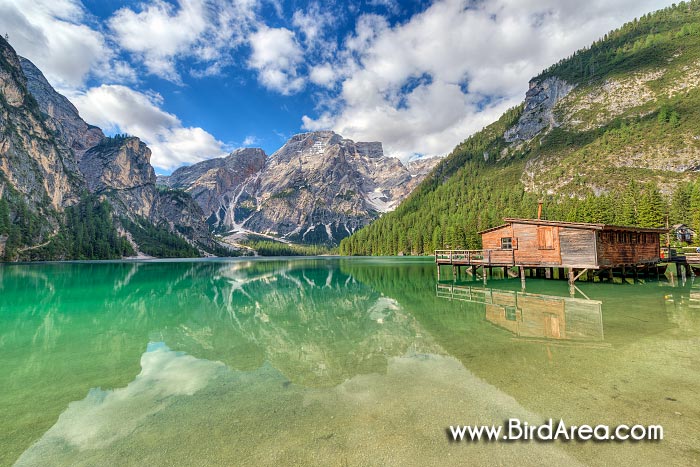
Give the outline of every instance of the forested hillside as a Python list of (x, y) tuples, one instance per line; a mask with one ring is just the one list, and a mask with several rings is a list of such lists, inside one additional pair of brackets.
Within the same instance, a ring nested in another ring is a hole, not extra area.
[(535, 217), (539, 198), (544, 200), (544, 216), (549, 219), (647, 226), (664, 226), (667, 214), (671, 223), (687, 223), (700, 232), (700, 123), (700, 2), (693, 1), (655, 12), (627, 24), (533, 78), (525, 103), (505, 113), (499, 120), (461, 143), (394, 212), (388, 214), (340, 243), (341, 254), (430, 254), (437, 248), (480, 248), (479, 230), (501, 224), (504, 217)]

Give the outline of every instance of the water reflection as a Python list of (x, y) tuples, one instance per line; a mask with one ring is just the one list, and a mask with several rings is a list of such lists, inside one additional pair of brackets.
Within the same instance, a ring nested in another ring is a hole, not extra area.
[(653, 447), (557, 446), (481, 444), (468, 449), (474, 463), (603, 463), (615, 458), (640, 464), (660, 462), (672, 453), (688, 463), (698, 458), (692, 442), (698, 436), (700, 374), (696, 366), (700, 319), (696, 311), (700, 290), (689, 280), (685, 287), (670, 288), (661, 283), (639, 285), (581, 284), (581, 290), (597, 300), (571, 299), (565, 282), (529, 280), (527, 293), (518, 292), (520, 282), (504, 280), (492, 288), (439, 284), (436, 291), (433, 263), (413, 260), (243, 260), (227, 261), (60, 264), (0, 267), (0, 364), (7, 387), (0, 394), (0, 465), (11, 464), (24, 452), (22, 463), (99, 465), (159, 463), (260, 464), (375, 464), (389, 458), (399, 464), (458, 464), (465, 459), (463, 447), (446, 445), (443, 428), (454, 423), (498, 423), (512, 415), (537, 423), (546, 417), (565, 418), (569, 423), (662, 422), (674, 440), (657, 452)]
[(474, 286), (436, 283), (436, 295), (440, 298), (476, 303), (485, 305), (485, 317), (489, 322), (522, 338), (538, 338), (569, 341), (603, 341), (602, 301), (569, 297), (564, 297)]

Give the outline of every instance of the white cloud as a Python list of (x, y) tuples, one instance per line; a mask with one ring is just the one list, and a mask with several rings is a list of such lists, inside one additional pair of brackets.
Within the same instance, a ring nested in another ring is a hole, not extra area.
[(196, 62), (204, 65), (204, 70), (192, 69), (193, 76), (209, 76), (221, 73), (222, 68), (232, 62), (230, 51), (245, 42), (245, 38), (255, 23), (255, 11), (258, 3), (254, 0), (240, 0), (233, 2), (221, 0), (178, 0), (177, 5), (161, 0), (155, 0), (148, 4), (141, 4), (138, 11), (126, 6), (119, 10), (109, 19), (108, 24), (117, 41), (123, 49), (133, 53), (142, 61), (149, 73), (179, 83), (181, 79), (177, 66), (178, 59), (191, 58)]
[(309, 74), (309, 78), (313, 83), (323, 87), (329, 88), (333, 86), (338, 78), (337, 74), (332, 65), (328, 63), (323, 64), (312, 67)]
[(114, 62), (115, 55), (102, 33), (88, 25), (88, 16), (79, 0), (0, 0), (0, 33), (8, 33), (11, 44), (19, 54), (28, 58), (46, 75), (47, 79), (59, 89), (74, 88), (82, 86), (87, 78), (91, 74), (117, 82), (133, 80), (135, 76), (132, 68), (124, 62)]
[(145, 94), (120, 85), (103, 85), (70, 96), (84, 119), (109, 131), (120, 131), (139, 137), (148, 144), (152, 152), (151, 162), (155, 167), (168, 171), (181, 165), (197, 162), (209, 158), (222, 156), (225, 152), (225, 145), (200, 127), (184, 127), (176, 116), (161, 109), (162, 97), (156, 93)]
[(293, 26), (300, 31), (303, 41), (308, 53), (312, 52), (322, 57), (329, 58), (333, 56), (337, 49), (337, 42), (334, 37), (328, 37), (336, 23), (336, 17), (333, 12), (328, 9), (323, 9), (319, 3), (313, 2), (306, 6), (305, 10), (296, 10), (293, 15), (292, 20)]
[(249, 136), (246, 136), (242, 144), (244, 146), (255, 146), (260, 144), (260, 140), (255, 136), (251, 135), (247, 135)]
[(262, 24), (259, 29), (249, 37), (252, 51), (248, 66), (257, 71), (259, 81), (267, 88), (288, 95), (300, 91), (304, 85), (304, 79), (298, 75), (298, 66), (303, 62), (303, 55), (302, 50), (297, 41), (294, 32), (285, 28), (270, 28)]
[(324, 98), (320, 107), (326, 109), (317, 118), (303, 117), (303, 128), (314, 130), (330, 128), (347, 137), (358, 140), (383, 141), (386, 153), (405, 159), (416, 153), (428, 155), (444, 155), (467, 136), (495, 119), (507, 108), (521, 101), (527, 88), (527, 81), (546, 67), (635, 17), (670, 3), (662, 0), (622, 0), (615, 2), (596, 0), (582, 4), (577, 0), (491, 0), (475, 3), (459, 0), (441, 0), (405, 23), (390, 27), (382, 16), (364, 15), (358, 19), (354, 33), (344, 41), (344, 46), (335, 62), (310, 67), (310, 80), (321, 87), (332, 88), (336, 79), (340, 84), (339, 94)]

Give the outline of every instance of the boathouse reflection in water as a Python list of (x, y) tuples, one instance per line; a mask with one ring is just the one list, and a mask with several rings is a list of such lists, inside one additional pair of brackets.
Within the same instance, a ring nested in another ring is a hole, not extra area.
[(519, 338), (573, 341), (603, 342), (602, 301), (530, 293), (490, 288), (436, 283), (436, 293), (439, 298), (485, 304), (485, 320), (512, 333)]

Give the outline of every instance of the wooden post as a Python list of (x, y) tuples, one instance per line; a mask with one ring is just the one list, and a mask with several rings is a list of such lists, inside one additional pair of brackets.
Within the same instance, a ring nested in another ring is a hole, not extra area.
[(457, 279), (457, 266), (455, 265), (454, 264), (452, 268), (453, 272), (453, 281), (456, 281)]
[(522, 265), (521, 267), (520, 265), (519, 270), (521, 281), (521, 286), (524, 291), (526, 283), (525, 274), (525, 269)]
[(634, 267), (634, 283), (637, 283), (638, 281), (638, 269), (636, 264)]
[(552, 268), (545, 268), (545, 275), (546, 279), (552, 279)]
[(569, 285), (573, 285), (574, 283), (575, 270), (573, 268), (569, 268), (569, 270), (568, 277), (569, 277), (568, 281)]
[(680, 268), (682, 281), (685, 282), (686, 280), (686, 264), (676, 263), (678, 264)]
[(439, 282), (440, 280), (440, 265), (438, 262), (437, 267), (437, 276)]
[(626, 282), (626, 267), (623, 265), (621, 269), (622, 284)]

